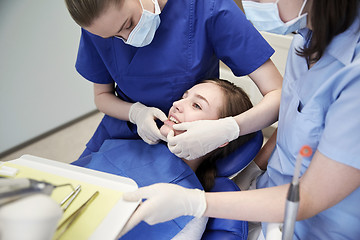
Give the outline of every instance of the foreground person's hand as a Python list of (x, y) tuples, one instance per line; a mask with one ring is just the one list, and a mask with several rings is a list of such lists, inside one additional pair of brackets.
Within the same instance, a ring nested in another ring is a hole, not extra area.
[(119, 236), (123, 235), (129, 231), (139, 223), (143, 221), (151, 225), (171, 220), (184, 215), (190, 215), (199, 218), (203, 215), (206, 209), (206, 205), (205, 192), (198, 189), (188, 189), (175, 184), (163, 183), (156, 184), (141, 188), (133, 192), (124, 193), (123, 198), (126, 201), (138, 201), (141, 199), (146, 199), (137, 209), (124, 227)]

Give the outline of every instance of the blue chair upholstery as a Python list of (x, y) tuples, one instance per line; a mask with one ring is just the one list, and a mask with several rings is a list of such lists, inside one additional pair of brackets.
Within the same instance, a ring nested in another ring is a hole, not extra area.
[[(258, 131), (253, 138), (227, 157), (217, 161), (217, 176), (215, 180), (215, 184), (211, 191), (211, 192), (234, 191), (240, 191), (239, 187), (232, 181), (227, 177), (229, 177), (238, 172), (248, 165), (256, 155), (262, 146), (263, 140), (263, 136), (261, 131)], [(243, 221), (215, 218), (209, 218), (206, 229), (202, 237), (203, 240), (222, 240), (247, 239), (248, 231), (248, 222)]]

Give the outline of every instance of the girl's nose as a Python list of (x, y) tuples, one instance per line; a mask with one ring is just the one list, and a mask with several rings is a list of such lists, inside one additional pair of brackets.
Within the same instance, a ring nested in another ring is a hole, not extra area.
[(175, 111), (182, 112), (183, 110), (183, 105), (182, 107), (183, 103), (183, 99), (173, 102), (173, 106), (175, 110)]

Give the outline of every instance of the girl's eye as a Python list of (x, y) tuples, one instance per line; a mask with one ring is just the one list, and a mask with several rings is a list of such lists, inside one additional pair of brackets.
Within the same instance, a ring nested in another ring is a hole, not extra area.
[(200, 110), (202, 109), (200, 105), (196, 103), (195, 104), (194, 102), (193, 107)]

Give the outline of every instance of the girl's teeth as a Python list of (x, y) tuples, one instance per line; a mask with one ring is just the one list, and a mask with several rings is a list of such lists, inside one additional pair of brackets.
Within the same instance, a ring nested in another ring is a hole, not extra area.
[(174, 117), (170, 117), (169, 120), (177, 124), (178, 122)]

